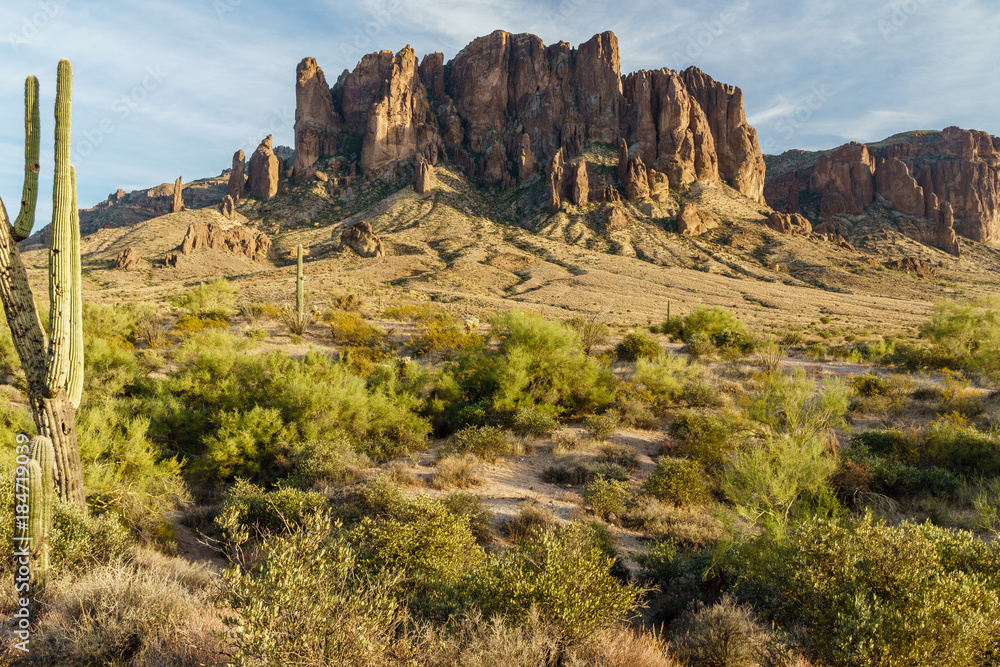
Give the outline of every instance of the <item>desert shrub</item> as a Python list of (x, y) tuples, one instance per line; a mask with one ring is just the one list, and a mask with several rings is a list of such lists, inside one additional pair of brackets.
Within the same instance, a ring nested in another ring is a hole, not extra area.
[(491, 426), (483, 426), (479, 427), (468, 427), (454, 434), (448, 448), (453, 451), (470, 453), (490, 462), (494, 462), (500, 458), (507, 456), (516, 456), (524, 453), (523, 446), (506, 431), (500, 428)]
[(519, 408), (510, 420), (510, 426), (516, 432), (539, 437), (547, 437), (560, 427), (551, 414), (535, 405)]
[(317, 666), (330, 664), (365, 665), (381, 659), (393, 644), (398, 617), (398, 579), (391, 571), (375, 576), (360, 564), (358, 552), (327, 515), (319, 514), (308, 519), (302, 529), (267, 542), (264, 556), (249, 570), (233, 565), (224, 574), (223, 600), (239, 615), (227, 615), (222, 619), (229, 629), (230, 657), (239, 664), (296, 664)]
[(546, 468), (541, 475), (542, 481), (555, 484), (586, 485), (598, 476), (619, 481), (625, 481), (629, 479), (629, 470), (615, 463), (600, 462), (588, 460), (574, 460), (553, 465)]
[(615, 347), (615, 355), (619, 360), (628, 361), (636, 361), (640, 359), (648, 359), (655, 358), (664, 353), (660, 344), (642, 332), (631, 332), (624, 337)]
[(395, 483), (401, 486), (406, 487), (418, 486), (422, 485), (422, 481), (415, 471), (414, 464), (409, 464), (403, 461), (397, 460), (389, 463), (384, 470), (385, 474)]
[(709, 501), (710, 496), (709, 484), (702, 467), (697, 461), (661, 457), (643, 486), (643, 493), (659, 500), (681, 506)]
[(477, 332), (471, 331), (458, 322), (446, 320), (439, 318), (433, 318), (419, 324), (417, 332), (410, 339), (409, 346), (416, 355), (426, 355), (433, 354), (445, 358), (453, 358), (456, 354), (481, 348), (486, 339)]
[(352, 293), (341, 293), (330, 296), (329, 305), (335, 310), (348, 311), (353, 312), (360, 311), (364, 306), (364, 299)]
[(552, 455), (557, 457), (566, 454), (576, 452), (581, 449), (582, 443), (579, 437), (576, 433), (562, 433), (557, 435), (553, 438)]
[(213, 664), (221, 648), (215, 634), (222, 629), (212, 604), (203, 593), (192, 591), (174, 575), (118, 561), (106, 565), (95, 568), (78, 578), (58, 582), (48, 595), (45, 612), (31, 636), (31, 661), (36, 664), (127, 666), (141, 665)]
[(682, 547), (702, 549), (714, 546), (722, 541), (726, 534), (724, 525), (703, 506), (691, 505), (682, 507), (646, 496), (640, 498), (628, 509), (623, 518), (623, 524), (658, 540), (667, 542)]
[(378, 344), (384, 338), (384, 332), (367, 322), (355, 312), (334, 311), (330, 315), (330, 328), (333, 342), (352, 347), (370, 347)]
[(516, 515), (503, 522), (503, 530), (506, 536), (512, 541), (517, 542), (540, 535), (555, 525), (555, 517), (551, 511), (534, 502), (529, 501), (523, 504)]
[(754, 382), (756, 393), (743, 399), (742, 405), (746, 416), (768, 427), (774, 432), (803, 436), (824, 433), (829, 430), (845, 425), (844, 416), (849, 408), (849, 391), (845, 383), (836, 379), (825, 380), (821, 387), (806, 376), (804, 370), (799, 369), (793, 374), (774, 373), (757, 376)]
[(107, 398), (137, 393), (141, 390), (145, 381), (144, 373), (129, 343), (113, 339), (95, 338), (86, 338), (84, 350), (84, 387), (87, 403), (96, 403)]
[(657, 541), (650, 544), (645, 551), (636, 554), (636, 561), (642, 569), (644, 575), (662, 588), (666, 586), (677, 575), (679, 568), (679, 562), (677, 546), (672, 541)]
[(870, 373), (856, 376), (849, 383), (853, 390), (860, 396), (870, 397), (883, 396), (889, 393), (890, 389), (889, 381), (884, 377)]
[(970, 533), (908, 523), (893, 527), (875, 522), (870, 515), (859, 520), (843, 521), (815, 518), (791, 527), (786, 538), (761, 537), (752, 539), (733, 552), (732, 572), (737, 578), (737, 590), (775, 618), (807, 627), (811, 657), (823, 663), (886, 667), (923, 664), (978, 665), (995, 649), (1000, 621), (1000, 601), (997, 575), (1000, 556), (997, 545), (987, 545)]
[(890, 455), (897, 458), (906, 459), (910, 458), (915, 447), (915, 443), (909, 435), (897, 429), (874, 429), (852, 434), (850, 442), (854, 448), (862, 447), (875, 454)]
[(604, 554), (596, 543), (591, 529), (577, 524), (571, 524), (562, 529), (549, 531), (520, 542), (504, 554), (488, 555), (484, 564), (467, 583), (470, 600), (486, 615), (503, 614), (514, 624), (528, 623), (530, 610), (534, 608), (540, 619), (555, 626), (564, 638), (584, 638), (619, 621), (635, 607), (640, 591), (634, 587), (622, 585), (611, 574), (613, 559)]
[(383, 311), (383, 317), (390, 320), (402, 321), (427, 322), (434, 320), (440, 320), (446, 322), (453, 322), (455, 319), (453, 315), (438, 306), (427, 304), (401, 303), (390, 306)]
[(410, 597), (414, 610), (424, 613), (434, 613), (439, 606), (446, 607), (453, 603), (454, 588), (463, 578), (476, 569), (482, 560), (483, 553), (471, 531), (469, 517), (453, 513), (441, 502), (418, 495), (414, 500), (404, 503), (392, 517), (366, 517), (350, 531), (350, 540), (357, 550), (358, 563), (374, 577), (386, 569), (398, 571), (402, 576), (401, 585)]
[(456, 488), (466, 489), (479, 484), (483, 481), (479, 475), (480, 463), (476, 455), (469, 453), (459, 455), (446, 455), (437, 462), (433, 478), (434, 487), (441, 489)]
[[(207, 470), (207, 474), (218, 479), (226, 480), (235, 477), (255, 477), (278, 463), (290, 449), (287, 426), (281, 418), (281, 412), (276, 408), (266, 408), (255, 406), (247, 411), (235, 410), (218, 414), (218, 429), (205, 440), (205, 456), (199, 463)], [(289, 465), (278, 474), (291, 472)]]
[(590, 415), (585, 418), (585, 425), (590, 436), (597, 441), (603, 442), (609, 439), (617, 429), (619, 424), (618, 415), (610, 411), (602, 414)]
[(957, 373), (945, 369), (941, 390), (940, 403), (938, 409), (940, 413), (954, 413), (969, 418), (973, 418), (981, 414), (985, 409), (984, 396), (972, 389), (971, 384), (968, 379)]
[(338, 484), (348, 483), (359, 480), (363, 470), (371, 466), (371, 461), (367, 456), (356, 451), (352, 442), (344, 436), (309, 441), (293, 453), (291, 478), (297, 485), (307, 488), (321, 483)]
[(278, 316), (280, 310), (275, 306), (261, 302), (253, 302), (249, 303), (242, 303), (237, 306), (238, 314), (252, 327), (256, 327), (260, 321), (269, 318)]
[(124, 557), (132, 544), (128, 530), (114, 514), (88, 514), (76, 505), (56, 500), (53, 510), (53, 525), (50, 539), (51, 551), (50, 555), (53, 571), (84, 571), (98, 564), (107, 564)]
[(227, 321), (235, 308), (235, 296), (238, 290), (237, 286), (230, 283), (222, 277), (210, 283), (203, 283), (192, 289), (171, 297), (171, 303), (194, 317)]
[(754, 359), (757, 365), (759, 365), (765, 373), (772, 373), (777, 371), (779, 367), (781, 359), (785, 354), (785, 349), (778, 341), (772, 338), (763, 341), (757, 342), (754, 348)]
[(648, 398), (657, 408), (662, 409), (676, 404), (684, 394), (686, 386), (698, 378), (698, 372), (682, 357), (670, 354), (665, 354), (652, 359), (641, 359), (636, 362), (636, 378), (646, 391)]
[(284, 308), (280, 312), (280, 318), (293, 336), (301, 336), (307, 331), (313, 320), (312, 312), (304, 310), (300, 312), (296, 309), (289, 306)]
[(269, 491), (239, 478), (226, 494), (215, 521), (222, 536), (223, 545), (232, 552), (251, 539), (286, 533), (304, 525), (307, 518), (329, 508), (326, 499), (317, 492), (306, 492), (289, 487), (280, 487)]
[(1000, 302), (995, 296), (967, 303), (944, 301), (936, 303), (932, 319), (920, 328), (921, 335), (932, 342), (961, 367), (979, 369), (993, 374), (1000, 368)]
[(4, 315), (0, 312), (0, 376), (7, 378), (15, 375), (21, 367), (19, 358), (13, 342), (13, 337)]
[(923, 495), (947, 496), (954, 494), (964, 484), (964, 479), (955, 473), (935, 466), (927, 467), (918, 467), (904, 462), (895, 457), (872, 454), (862, 447), (852, 448), (846, 455), (848, 460), (852, 462), (866, 472), (868, 477), (864, 486), (873, 491), (893, 497), (907, 497)]
[(577, 317), (570, 319), (565, 323), (580, 333), (585, 354), (590, 355), (594, 348), (604, 344), (611, 333), (607, 324), (600, 319), (598, 315), (593, 315), (588, 318)]
[(491, 542), (493, 538), (491, 526), (493, 519), (493, 513), (488, 509), (484, 507), (480, 497), (470, 493), (452, 493), (442, 499), (442, 502), (447, 509), (454, 514), (468, 518), (470, 528), (478, 543), (483, 544)]
[(685, 343), (685, 350), (692, 358), (697, 359), (714, 355), (717, 350), (709, 335), (703, 332), (697, 332), (688, 337)]
[(585, 487), (584, 496), (595, 514), (603, 519), (610, 520), (620, 517), (624, 512), (629, 494), (627, 482), (606, 479), (599, 475)]
[(82, 326), (85, 339), (92, 339), (99, 338), (117, 344), (128, 343), (134, 340), (136, 335), (136, 321), (139, 313), (146, 313), (150, 311), (143, 307), (128, 305), (115, 305), (86, 302), (83, 305), (83, 315)]
[(876, 341), (860, 343), (853, 346), (850, 350), (847, 359), (853, 363), (879, 363), (892, 356), (895, 351), (895, 341), (891, 339), (885, 339), (881, 338)]
[(496, 352), (463, 356), (449, 372), (457, 385), (459, 402), (468, 406), (483, 405), (506, 422), (522, 408), (534, 406), (554, 416), (566, 413), (576, 415), (610, 403), (613, 399), (613, 376), (598, 361), (584, 354), (578, 333), (562, 324), (527, 315), (519, 311), (511, 311), (492, 320), (491, 336), (499, 341)]
[[(699, 307), (683, 318), (670, 318), (661, 325), (660, 332), (689, 344), (693, 336), (704, 334), (715, 346), (722, 347), (738, 341), (749, 340), (745, 324), (735, 316), (732, 312), (720, 307)], [(712, 337), (718, 337), (718, 344)]]
[(956, 413), (949, 415), (942, 415), (929, 425), (925, 433), (920, 453), (925, 464), (943, 467), (956, 472), (971, 472), (987, 475), (1000, 475), (1000, 436), (981, 432), (970, 426), (962, 416)]
[(120, 400), (109, 399), (101, 403), (87, 402), (77, 413), (77, 433), (89, 505), (99, 511), (116, 514), (134, 533), (148, 540), (164, 525), (166, 516), (187, 503), (190, 497), (181, 476), (181, 463), (176, 457), (170, 456), (148, 436), (150, 419), (138, 415), (131, 406)]
[(706, 605), (700, 601), (677, 621), (670, 646), (675, 655), (692, 667), (741, 667), (759, 664), (766, 635), (757, 623), (752, 610), (749, 606), (740, 604), (730, 595), (724, 594), (720, 601), (712, 605)]
[(748, 355), (754, 351), (756, 344), (751, 335), (744, 330), (725, 329), (710, 334), (710, 339), (715, 348), (721, 352), (728, 358)]
[(680, 411), (675, 415), (668, 428), (668, 434), (684, 442), (687, 455), (691, 458), (700, 461), (708, 471), (719, 471), (740, 444), (741, 438), (740, 434), (745, 427), (739, 416), (731, 413), (700, 412), (688, 409)]
[(634, 472), (640, 465), (638, 451), (633, 447), (626, 445), (619, 445), (607, 444), (602, 447), (598, 459), (600, 463), (619, 466), (624, 469), (630, 472)]

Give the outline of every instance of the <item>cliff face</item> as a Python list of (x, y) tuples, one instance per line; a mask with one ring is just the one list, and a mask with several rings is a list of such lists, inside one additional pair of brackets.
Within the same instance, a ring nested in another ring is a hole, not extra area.
[(901, 214), (898, 219), (901, 230), (918, 240), (958, 254), (957, 235), (981, 242), (1000, 242), (1000, 138), (978, 131), (950, 127), (940, 132), (923, 132), (900, 135), (869, 146), (852, 143), (821, 155), (814, 161), (800, 159), (806, 154), (787, 155), (790, 163), (798, 159), (799, 166), (782, 171), (772, 170), (765, 191), (767, 201), (772, 207), (798, 212), (805, 198), (818, 199), (818, 215), (861, 214), (871, 203), (879, 203)]
[(764, 164), (754, 129), (746, 121), (740, 89), (716, 82), (695, 67), (679, 73), (668, 69), (621, 74), (618, 41), (612, 32), (601, 33), (576, 49), (563, 42), (547, 46), (536, 36), (499, 31), (473, 41), (448, 63), (439, 52), (419, 60), (409, 45), (397, 54), (386, 51), (366, 55), (352, 72), (345, 71), (331, 90), (325, 91), (325, 78), (313, 59), (304, 59), (298, 67), (295, 176), (307, 177), (316, 158), (335, 154), (337, 133), (332, 128), (341, 126), (362, 137), (361, 169), (370, 176), (422, 158), (435, 165), (440, 158), (452, 161), (488, 186), (511, 187), (532, 178), (561, 149), (566, 160), (580, 153), (588, 141), (617, 145), (624, 139), (631, 148), (628, 156), (637, 158), (676, 189), (695, 181), (725, 182), (754, 200), (763, 202)]

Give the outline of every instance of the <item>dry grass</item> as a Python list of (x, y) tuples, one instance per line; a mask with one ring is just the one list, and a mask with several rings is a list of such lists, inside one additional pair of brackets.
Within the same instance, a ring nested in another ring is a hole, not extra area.
[(422, 482), (412, 466), (402, 461), (392, 461), (386, 468), (386, 473), (390, 479), (398, 485), (404, 487), (422, 486)]
[(680, 546), (703, 548), (716, 544), (725, 537), (725, 529), (722, 523), (712, 515), (706, 507), (698, 505), (691, 505), (679, 507), (650, 498), (645, 498), (625, 514), (623, 524), (657, 539), (671, 541)]
[(442, 489), (451, 489), (455, 488), (464, 489), (479, 485), (482, 481), (480, 474), (480, 459), (472, 453), (446, 455), (438, 461), (432, 482), (435, 488)]
[(506, 520), (503, 524), (503, 533), (512, 541), (519, 541), (536, 535), (555, 525), (555, 516), (551, 511), (541, 506), (537, 502), (529, 501), (522, 506), (517, 515)]

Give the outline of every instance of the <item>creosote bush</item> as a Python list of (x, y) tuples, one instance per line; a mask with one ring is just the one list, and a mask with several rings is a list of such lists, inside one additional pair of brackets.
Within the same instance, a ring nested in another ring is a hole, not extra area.
[(684, 459), (673, 459), (666, 457), (661, 457), (643, 487), (643, 492), (647, 495), (662, 501), (680, 506), (707, 502), (711, 496), (708, 480), (701, 465), (695, 461)]
[(640, 359), (648, 359), (655, 358), (663, 353), (662, 347), (655, 341), (647, 335), (641, 332), (631, 332), (624, 337), (617, 345), (615, 349), (615, 356), (619, 359), (625, 361), (636, 361)]

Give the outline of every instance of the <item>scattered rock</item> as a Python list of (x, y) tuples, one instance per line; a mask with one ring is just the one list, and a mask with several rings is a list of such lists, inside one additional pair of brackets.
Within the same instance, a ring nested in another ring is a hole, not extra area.
[(241, 226), (236, 226), (226, 229), (213, 223), (194, 222), (190, 224), (180, 247), (181, 254), (186, 256), (196, 251), (213, 249), (224, 250), (253, 261), (259, 260), (266, 257), (272, 245), (270, 239), (262, 232), (258, 230)]
[(349, 248), (361, 257), (368, 258), (384, 257), (385, 254), (382, 241), (379, 235), (374, 232), (369, 222), (361, 221), (341, 233), (340, 238), (341, 247)]
[(678, 232), (683, 235), (688, 236), (698, 236), (712, 229), (719, 227), (721, 223), (718, 217), (713, 212), (698, 209), (694, 203), (690, 202), (685, 202), (678, 217)]
[(131, 271), (143, 268), (146, 263), (140, 256), (138, 250), (133, 247), (128, 247), (117, 255), (115, 264), (115, 268), (120, 270)]
[(900, 259), (882, 262), (885, 267), (914, 274), (920, 277), (930, 279), (936, 279), (937, 275), (933, 268), (921, 259), (912, 257), (906, 257)]
[(768, 214), (766, 225), (771, 229), (780, 233), (809, 235), (813, 232), (813, 228), (808, 219), (799, 214), (788, 214), (775, 211)]
[(612, 185), (607, 185), (602, 194), (602, 200), (609, 202), (620, 202), (621, 198), (620, 194), (617, 189)]

